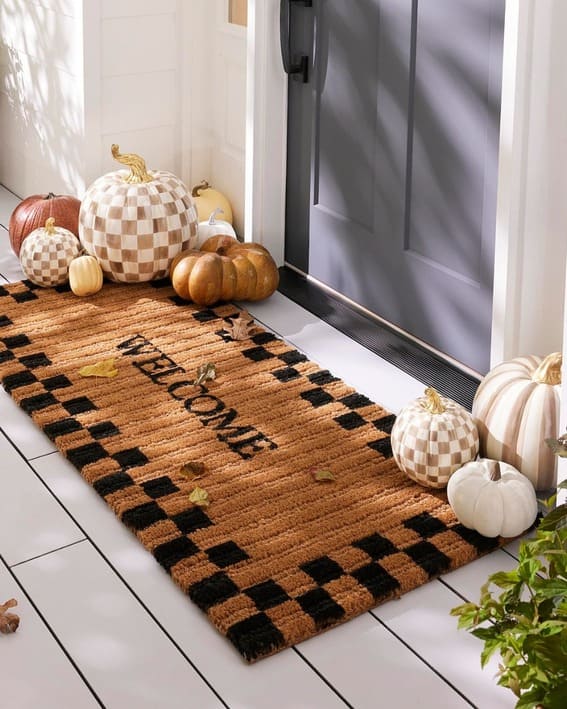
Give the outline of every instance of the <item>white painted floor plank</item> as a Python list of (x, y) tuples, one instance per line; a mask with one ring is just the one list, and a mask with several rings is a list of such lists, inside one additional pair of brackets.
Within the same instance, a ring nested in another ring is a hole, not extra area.
[(89, 709), (100, 706), (78, 672), (74, 667), (6, 567), (0, 561), (0, 602), (4, 602), (10, 598), (15, 598), (19, 604), (11, 611), (20, 616), (20, 626), (16, 633), (9, 635), (0, 635), (0, 660), (1, 674), (0, 705), (6, 709), (68, 709)]
[(79, 519), (84, 530), (176, 641), (191, 658), (231, 707), (247, 709), (265, 709), (268, 696), (271, 709), (291, 709), (297, 707), (308, 709), (344, 707), (345, 705), (291, 648), (251, 666), (246, 664), (227, 640), (218, 633), (203, 614), (173, 583), (169, 577), (138, 541), (114, 515), (104, 502), (80, 476), (70, 463), (56, 453), (33, 461), (33, 467), (70, 512)]
[(22, 270), (19, 259), (9, 246), (8, 233), (4, 227), (0, 227), (0, 237), (3, 243), (3, 247), (0, 251), (0, 273), (7, 282), (16, 282), (26, 278)]
[(2, 432), (0, 432), (0, 483), (2, 491), (2, 501), (0, 505), (0, 553), (9, 566), (48, 552), (58, 548), (84, 539), (84, 535), (61, 506)]
[(50, 440), (33, 421), (14, 401), (8, 393), (0, 385), (0, 427), (27, 460), (51, 453), (57, 449)]
[(244, 304), (246, 308), (258, 321), (267, 325), (304, 353), (311, 359), (341, 378), (348, 384), (394, 413), (398, 413), (408, 402), (422, 395), (425, 385), (390, 364), (278, 292), (264, 301)]
[(319, 635), (300, 644), (298, 649), (319, 671), (323, 673), (350, 703), (357, 709), (375, 709), (379, 706), (401, 709), (412, 709), (417, 706), (426, 707), (450, 707), (455, 709), (471, 705), (429, 667), (370, 614), (366, 613), (333, 630), (330, 638), (328, 634)]
[(154, 709), (158, 707), (186, 709), (189, 703), (200, 709), (219, 709), (223, 704), (158, 626), (147, 614), (127, 588), (88, 541), (17, 566), (14, 572), (54, 630), (107, 709)]
[(480, 664), (480, 653), (483, 647), (479, 640), (465, 631), (457, 629), (457, 619), (450, 615), (450, 609), (463, 602), (456, 594), (440, 583), (429, 583), (410, 592), (394, 602), (385, 604), (371, 612), (380, 619), (394, 632), (422, 656), (426, 657), (429, 663), (478, 707), (494, 709), (510, 709), (515, 706), (514, 696), (510, 691), (496, 685), (494, 677), (496, 666), (496, 657), (482, 670)]

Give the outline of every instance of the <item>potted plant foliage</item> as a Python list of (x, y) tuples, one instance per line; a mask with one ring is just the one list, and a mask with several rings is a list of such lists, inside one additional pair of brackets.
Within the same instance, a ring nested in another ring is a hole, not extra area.
[[(565, 709), (567, 705), (567, 504), (556, 505), (556, 495), (545, 502), (548, 512), (537, 526), (534, 537), (520, 543), (518, 567), (511, 571), (493, 573), (482, 587), (479, 604), (469, 602), (452, 609), (451, 614), (459, 618), (458, 627), (466, 629), (485, 643), (480, 657), (483, 668), (494, 653), (499, 652), (498, 684), (508, 688), (518, 697), (515, 709)], [(567, 481), (563, 481), (557, 488), (567, 489)], [(557, 454), (567, 457), (567, 451), (561, 452), (556, 450)]]

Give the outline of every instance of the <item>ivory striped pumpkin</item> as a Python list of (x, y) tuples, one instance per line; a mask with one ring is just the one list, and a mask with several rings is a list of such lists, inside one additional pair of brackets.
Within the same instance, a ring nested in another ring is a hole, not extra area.
[(506, 462), (518, 469), (529, 479), (537, 490), (549, 490), (556, 485), (557, 467), (556, 456), (545, 443), (545, 438), (557, 438), (559, 428), (561, 370), (562, 358), (561, 353), (553, 353), (544, 358), (535, 355), (516, 358), (502, 363), (493, 368), (481, 382), (474, 399), (472, 411), (479, 432), (481, 456)]

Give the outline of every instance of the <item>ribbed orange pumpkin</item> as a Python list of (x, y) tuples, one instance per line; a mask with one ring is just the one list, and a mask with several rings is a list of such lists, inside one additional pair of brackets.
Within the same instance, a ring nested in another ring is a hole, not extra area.
[(170, 272), (173, 288), (180, 297), (200, 305), (210, 305), (218, 301), (239, 300), (257, 301), (266, 298), (276, 290), (279, 282), (279, 275), (277, 267), (269, 252), (261, 245), (253, 242), (241, 243), (232, 238), (220, 235), (212, 237), (203, 244), (200, 251), (193, 250), (181, 252), (173, 261)]

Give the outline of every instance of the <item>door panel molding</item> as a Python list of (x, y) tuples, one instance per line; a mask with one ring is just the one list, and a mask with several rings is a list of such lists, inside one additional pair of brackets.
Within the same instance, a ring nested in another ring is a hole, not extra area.
[[(506, 4), (496, 233), (491, 362), (530, 352), (545, 354), (562, 346), (567, 212), (567, 171), (567, 146), (564, 136), (567, 114), (567, 97), (564, 38), (567, 34), (567, 4), (562, 0), (553, 0), (543, 3), (532, 0), (507, 0)], [(248, 113), (246, 202), (253, 219), (247, 220), (247, 237), (262, 240), (282, 265), (285, 227), (285, 185), (287, 93), (287, 79), (282, 70), (278, 44), (272, 40), (278, 33), (279, 0), (250, 0), (248, 76)], [(251, 136), (253, 125), (264, 127)]]

